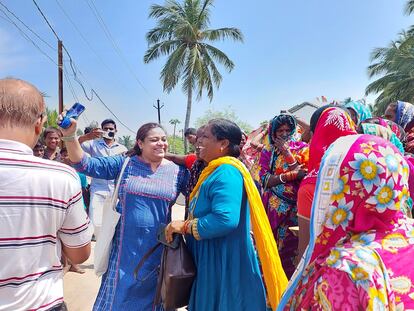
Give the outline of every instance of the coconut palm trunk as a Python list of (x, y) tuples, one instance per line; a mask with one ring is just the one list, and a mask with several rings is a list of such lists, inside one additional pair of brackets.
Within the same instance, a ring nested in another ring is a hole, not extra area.
[[(222, 80), (222, 76), (218, 69), (217, 64), (223, 65), (226, 72), (231, 72), (235, 65), (224, 52), (211, 44), (218, 41), (232, 40), (242, 42), (244, 37), (239, 29), (231, 27), (226, 27), (210, 29), (210, 18), (214, 0), (166, 0), (164, 5), (155, 4), (151, 6), (149, 17), (155, 19), (157, 23), (153, 29), (149, 30), (146, 36), (149, 47), (144, 56), (144, 62), (148, 63), (163, 56), (167, 56), (167, 60), (160, 74), (160, 78), (165, 92), (170, 93), (181, 81), (183, 90), (187, 97), (187, 106), (184, 127), (184, 132), (190, 124), (193, 94), (196, 94), (196, 99), (200, 101), (205, 91), (210, 101), (213, 99), (214, 87), (218, 88)], [(187, 150), (187, 143), (184, 139), (185, 152)]]
[[(189, 87), (187, 97), (187, 104), (185, 121), (184, 128), (184, 132), (189, 128), (190, 118), (191, 118), (192, 100), (192, 87)], [(186, 154), (187, 152), (187, 141), (185, 137), (184, 138), (184, 150)]]

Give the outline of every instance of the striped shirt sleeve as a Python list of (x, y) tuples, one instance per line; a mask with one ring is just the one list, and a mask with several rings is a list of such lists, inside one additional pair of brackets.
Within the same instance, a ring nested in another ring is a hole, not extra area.
[(69, 198), (67, 205), (67, 211), (61, 228), (58, 233), (59, 237), (65, 246), (72, 248), (82, 247), (90, 242), (93, 232), (91, 224), (90, 226), (90, 221), (84, 209), (83, 201), (82, 196), (82, 192), (80, 187), (80, 183), (78, 181), (77, 185), (72, 185), (73, 191), (70, 192), (75, 194)]

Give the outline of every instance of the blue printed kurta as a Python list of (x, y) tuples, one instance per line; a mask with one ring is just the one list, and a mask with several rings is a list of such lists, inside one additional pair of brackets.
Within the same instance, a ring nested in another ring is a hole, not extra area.
[(264, 286), (262, 281), (257, 258), (250, 233), (250, 218), (249, 207), (246, 199), (242, 206), (243, 188), (243, 178), (239, 171), (231, 165), (223, 164), (216, 169), (201, 185), (198, 196), (193, 199), (190, 205), (190, 211), (196, 202), (193, 216), (198, 219), (197, 227), (201, 240), (197, 241), (191, 235), (187, 239), (187, 243), (193, 255), (197, 269), (197, 276), (192, 291), (189, 307), (189, 311), (266, 311), (266, 302)]
[[(160, 223), (169, 223), (169, 205), (184, 188), (188, 179), (188, 172), (185, 168), (181, 168), (171, 162), (164, 160), (155, 172), (152, 172), (151, 167), (136, 156), (131, 158), (122, 177), (119, 190), (119, 202), (116, 210), (121, 213), (120, 221), (117, 225), (109, 260), (108, 270), (103, 276), (98, 295), (93, 310), (119, 310), (126, 311), (131, 310), (152, 311), (157, 279), (157, 268), (160, 262), (161, 254), (161, 249), (150, 256), (141, 269), (136, 280), (133, 275), (134, 268), (146, 252), (157, 243), (156, 236)], [(81, 172), (94, 178), (113, 179), (118, 178), (125, 156), (119, 156), (94, 158), (84, 157), (76, 167)]]

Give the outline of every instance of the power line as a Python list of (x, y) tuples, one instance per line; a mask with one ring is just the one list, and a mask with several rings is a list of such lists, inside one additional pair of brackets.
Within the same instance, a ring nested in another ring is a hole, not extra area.
[(83, 34), (80, 30), (67, 12), (62, 5), (59, 0), (55, 0), (58, 6), (74, 28), (78, 33), (82, 39), (104, 66), (112, 75), (115, 78), (116, 74), (104, 61), (92, 46), (89, 41)]
[(32, 0), (35, 5), (42, 16), (46, 22), (49, 27), (50, 28), (57, 39), (59, 41), (61, 41), (59, 37), (54, 29), (51, 25), (46, 17), (43, 13), (36, 1), (37, 0)]
[(63, 67), (65, 74), (64, 76), (66, 81), (68, 84), (70, 90), (75, 101), (78, 102), (79, 102), (79, 98), (77, 96), (75, 92), (72, 84), (69, 78), (69, 75), (65, 66), (63, 66)]
[[(113, 115), (116, 120), (128, 130), (135, 134), (135, 132), (119, 119), (119, 117), (109, 108), (96, 91), (92, 88), (91, 89), (91, 94), (89, 97), (88, 95), (85, 88), (83, 84), (80, 80), (77, 75), (77, 73), (74, 67), (75, 66), (72, 58), (69, 52), (65, 46), (63, 44), (63, 48), (69, 57), (70, 67), (73, 73), (74, 79), (81, 87), (86, 98), (90, 101), (92, 101), (94, 95), (95, 95), (104, 107)], [(57, 40), (62, 41), (54, 29), (49, 22), (47, 18), (37, 3), (36, 0), (32, 0), (41, 15), (51, 30), (54, 34)]]
[(40, 48), (24, 31), (10, 18), (4, 10), (0, 8), (0, 10), (4, 15), (8, 21), (12, 24), (18, 29), (21, 36), (31, 43), (37, 50), (47, 58), (54, 64), (58, 67), (58, 65), (55, 60)]
[(46, 41), (39, 35), (34, 31), (25, 23), (13, 12), (4, 4), (0, 1), (0, 5), (4, 7), (9, 13), (23, 25), (33, 34), (40, 40), (50, 48), (55, 51), (56, 51), (56, 48), (51, 45)]
[(91, 86), (90, 89), (90, 96), (86, 91), (86, 89), (82, 82), (79, 78), (77, 74), (77, 70), (81, 74), (82, 74), (79, 69), (75, 68), (76, 66), (70, 54), (67, 49), (63, 46), (65, 51), (67, 54), (69, 58), (70, 67), (72, 71), (74, 79), (80, 86), (82, 88), (84, 95), (87, 99), (88, 101), (92, 101), (94, 96), (98, 99), (101, 104), (113, 115), (116, 120), (128, 130), (133, 133), (135, 134), (135, 131), (133, 130), (124, 123), (109, 107), (102, 99), (98, 93)]
[(122, 51), (109, 30), (109, 29), (103, 19), (96, 7), (93, 1), (94, 0), (85, 0), (85, 1), (91, 10), (105, 34), (112, 46), (117, 55), (120, 57), (124, 64), (128, 69), (130, 73), (134, 78), (137, 82), (147, 94), (148, 95), (150, 95), (148, 91), (135, 73), (132, 67), (127, 60), (122, 52)]

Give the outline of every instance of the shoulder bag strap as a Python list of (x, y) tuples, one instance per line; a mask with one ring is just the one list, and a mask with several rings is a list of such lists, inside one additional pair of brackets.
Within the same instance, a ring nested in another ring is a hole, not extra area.
[(134, 277), (136, 280), (139, 271), (143, 265), (146, 260), (152, 255), (161, 244), (162, 243), (158, 243), (149, 250), (147, 252), (141, 259), (134, 270)]
[(113, 210), (116, 210), (116, 206), (117, 202), (119, 189), (122, 178), (122, 177), (129, 162), (130, 157), (126, 157), (124, 161), (119, 175), (118, 176), (115, 187), (114, 192), (112, 198), (112, 203), (111, 205)]

